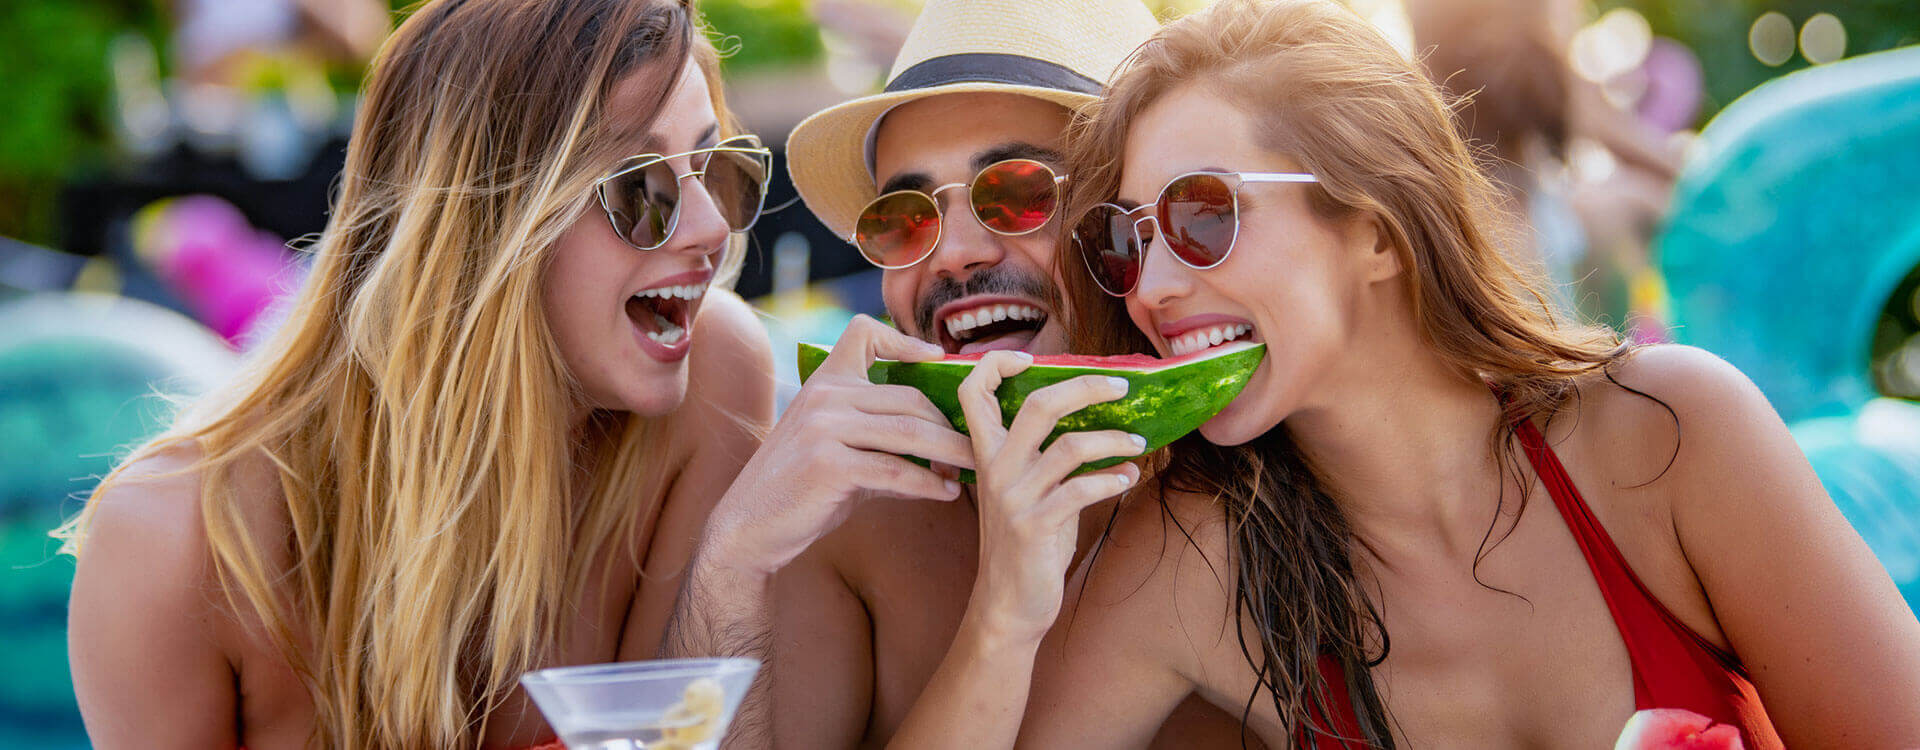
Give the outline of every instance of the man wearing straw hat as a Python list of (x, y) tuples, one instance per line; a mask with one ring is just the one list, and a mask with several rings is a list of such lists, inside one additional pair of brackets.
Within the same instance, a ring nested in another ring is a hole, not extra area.
[[(1014, 348), (1044, 354), (1064, 353), (1066, 336), (1052, 270), (1062, 219), (1057, 214), (1064, 137), (1073, 110), (1096, 99), (1111, 74), (1158, 26), (1140, 0), (928, 0), (902, 47), (883, 92), (836, 105), (801, 122), (787, 142), (791, 174), (802, 197), (821, 220), (883, 271), (883, 298), (900, 331), (954, 354)], [(840, 747), (1010, 741), (970, 736), (965, 724), (986, 725), (979, 712), (1024, 710), (1026, 685), (993, 684), (992, 658), (1031, 659), (1038, 637), (999, 639), (975, 600), (981, 543), (975, 499), (964, 493), (957, 502), (882, 500), (848, 505), (806, 550), (778, 571), (767, 607), (755, 573), (741, 574), (717, 549), (737, 558), (755, 557), (736, 533), (707, 532), (680, 606), (667, 655), (747, 655), (763, 659), (770, 673), (753, 688), (728, 739), (728, 747)], [(1239, 744), (1238, 721), (1192, 697), (1165, 725), (1156, 745), (1184, 747)], [(885, 339), (857, 322), (834, 350)], [(1088, 513), (1076, 538), (1082, 552), (1098, 534), (1097, 513)], [(755, 464), (785, 449), (775, 435), (762, 448)], [(864, 361), (847, 367), (864, 378)]]

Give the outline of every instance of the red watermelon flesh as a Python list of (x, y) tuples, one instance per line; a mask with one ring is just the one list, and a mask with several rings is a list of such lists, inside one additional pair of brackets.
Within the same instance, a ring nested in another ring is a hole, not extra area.
[[(1068, 354), (1054, 355), (1032, 355), (1034, 366), (1077, 367), (1150, 371), (1176, 365), (1199, 358), (1208, 352), (1204, 350), (1173, 358), (1161, 358), (1144, 354), (1130, 354), (1101, 356)], [(989, 351), (961, 354), (950, 354), (939, 360), (945, 362), (979, 362)]]
[(1628, 721), (1616, 743), (1615, 750), (1744, 750), (1744, 745), (1737, 727), (1727, 724), (1717, 724), (1709, 717), (1683, 709), (1648, 709), (1636, 712)]

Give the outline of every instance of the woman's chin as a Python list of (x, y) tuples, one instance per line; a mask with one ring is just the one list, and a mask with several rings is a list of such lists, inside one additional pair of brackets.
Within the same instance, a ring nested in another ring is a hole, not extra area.
[(667, 416), (679, 408), (685, 401), (687, 389), (685, 379), (681, 378), (670, 384), (660, 383), (656, 389), (645, 393), (633, 393), (623, 400), (624, 409), (638, 416), (650, 418)]
[(1236, 413), (1237, 401), (1201, 425), (1198, 430), (1202, 437), (1212, 444), (1223, 446), (1234, 446), (1242, 444), (1258, 436), (1260, 432), (1249, 429), (1243, 416)]
[(589, 389), (591, 400), (598, 409), (631, 413), (637, 416), (648, 418), (662, 417), (672, 413), (684, 403), (688, 389), (688, 383), (684, 370), (672, 375), (636, 378), (609, 388)]

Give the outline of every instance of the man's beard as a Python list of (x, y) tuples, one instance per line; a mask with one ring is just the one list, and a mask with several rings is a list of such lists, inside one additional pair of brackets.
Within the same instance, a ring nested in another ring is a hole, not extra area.
[(1000, 295), (1029, 298), (1040, 301), (1051, 315), (1059, 315), (1058, 291), (1049, 280), (1003, 265), (995, 265), (974, 273), (964, 283), (943, 277), (936, 277), (933, 283), (922, 296), (915, 312), (916, 336), (933, 343), (940, 343), (935, 315), (941, 307), (956, 300), (975, 295)]

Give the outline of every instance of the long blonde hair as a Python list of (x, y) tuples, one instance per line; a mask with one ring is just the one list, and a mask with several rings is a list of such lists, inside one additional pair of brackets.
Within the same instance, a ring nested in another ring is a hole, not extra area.
[[(312, 249), (313, 267), (287, 321), (231, 386), (198, 402), (121, 466), (187, 442), (197, 447), (202, 514), (216, 574), (234, 611), (253, 613), (310, 691), (317, 716), (310, 744), (327, 747), (443, 747), (477, 743), (488, 713), (510, 693), (519, 675), (552, 655), (568, 607), (606, 552), (633, 552), (645, 503), (658, 496), (666, 456), (649, 437), (667, 425), (622, 412), (598, 412), (577, 432), (568, 418), (581, 398), (544, 318), (541, 280), (553, 242), (589, 204), (591, 184), (650, 123), (615, 125), (605, 111), (611, 90), (630, 73), (657, 81), (649, 113), (661, 109), (690, 56), (707, 77), (723, 127), (735, 130), (723, 106), (716, 58), (684, 3), (667, 0), (435, 0), (419, 6), (385, 44), (369, 75), (329, 224)], [(288, 523), (284, 536), (250, 533), (235, 485), (235, 465), (263, 457), (272, 463)], [(84, 544), (87, 511), (57, 531), (76, 555)], [(734, 241), (720, 268), (723, 287), (737, 275), (742, 248)], [(574, 487), (579, 465), (594, 467), (588, 486)]]
[[(1367, 215), (1379, 221), (1402, 264), (1420, 338), (1461, 376), (1488, 382), (1504, 399), (1505, 416), (1488, 437), (1489, 448), (1512, 476), (1523, 471), (1512, 440), (1517, 419), (1554, 413), (1574, 398), (1577, 378), (1604, 369), (1628, 351), (1610, 330), (1559, 322), (1538, 278), (1507, 261), (1496, 187), (1478, 167), (1439, 88), (1368, 23), (1332, 0), (1225, 0), (1167, 26), (1136, 52), (1071, 137), (1066, 216), (1077, 217), (1116, 194), (1132, 119), (1178, 87), (1197, 83), (1242, 108), (1256, 124), (1258, 145), (1294, 158), (1320, 181), (1303, 187), (1315, 212), (1328, 220)], [(1176, 444), (1161, 475), (1165, 488), (1215, 498), (1225, 514), (1231, 540), (1236, 612), (1240, 645), (1259, 681), (1247, 707), (1265, 691), (1296, 746), (1309, 747), (1330, 728), (1331, 700), (1350, 700), (1367, 745), (1392, 747), (1391, 720), (1368, 671), (1385, 659), (1389, 644), (1378, 608), (1356, 577), (1353, 532), (1342, 508), (1301, 453), (1283, 424), (1242, 446), (1221, 447), (1192, 436)], [(1070, 348), (1090, 355), (1153, 351), (1151, 343), (1132, 323), (1122, 302), (1099, 291), (1071, 248), (1058, 260), (1070, 308)], [(1346, 684), (1325, 685), (1322, 666), (1339, 666)]]

